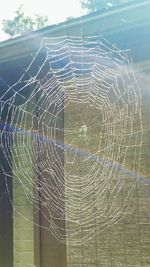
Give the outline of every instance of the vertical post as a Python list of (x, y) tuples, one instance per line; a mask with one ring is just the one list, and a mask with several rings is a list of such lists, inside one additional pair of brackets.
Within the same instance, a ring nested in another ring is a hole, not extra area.
[[(13, 216), (13, 238), (14, 260), (14, 267), (24, 267), (29, 266), (34, 267), (34, 232), (33, 213), (33, 209), (32, 200), (30, 203), (29, 194), (33, 195), (32, 172), (32, 135), (23, 136), (28, 133), (19, 132), (16, 131), (14, 135), (13, 146), (13, 159), (12, 157), (13, 165), (13, 209), (14, 207)], [(29, 117), (25, 119), (29, 122)], [(17, 111), (21, 113), (23, 111), (19, 110)], [(24, 142), (21, 142), (23, 138)]]
[[(34, 240), (34, 219), (33, 196), (33, 178), (33, 161), (32, 138), (32, 115), (33, 103), (28, 102), (23, 108), (19, 106), (20, 102), (23, 99), (18, 99), (18, 102), (14, 108), (13, 120), (12, 122), (15, 127), (13, 135), (12, 165), (13, 167), (13, 223), (13, 245), (14, 267), (35, 267), (34, 257), (35, 253)], [(29, 86), (26, 90), (27, 97), (31, 89)]]
[[(12, 147), (11, 138), (11, 133), (9, 133), (9, 125), (11, 117), (11, 111), (8, 104), (3, 102), (4, 103), (0, 102), (0, 266), (7, 267), (13, 267), (13, 232), (12, 209), (12, 181), (11, 177), (12, 169), (12, 165), (11, 145)], [(3, 90), (3, 87), (0, 89)]]
[[(47, 266), (51, 267), (55, 266), (56, 267), (66, 267), (66, 245), (55, 238), (50, 232), (45, 229), (50, 227), (50, 224), (46, 217), (49, 218), (48, 210), (42, 205), (41, 208), (41, 226), (42, 226), (40, 230), (41, 244), (41, 267), (47, 267)], [(58, 142), (62, 144), (62, 145), (61, 149), (60, 147), (54, 148), (56, 149), (62, 164), (64, 167), (64, 151), (63, 147), (64, 143), (64, 131), (63, 133), (64, 125), (64, 103), (62, 103), (61, 113), (59, 115), (60, 120), (56, 122), (57, 124), (57, 130), (55, 124), (54, 126), (55, 136), (56, 142)], [(51, 184), (52, 183), (51, 179), (51, 175), (47, 172), (46, 171), (46, 166), (45, 169), (42, 174), (40, 178), (43, 182), (44, 183), (46, 182)], [(64, 212), (64, 217), (60, 220), (53, 218), (53, 222), (58, 226), (63, 229), (65, 229), (65, 211)], [(64, 179), (64, 172), (60, 172), (54, 174), (57, 175), (57, 179), (61, 179), (60, 180)], [(47, 155), (50, 159), (51, 160), (52, 155), (50, 155), (50, 153), (47, 147), (49, 146), (45, 147), (45, 151)], [(44, 201), (44, 194), (45, 193), (41, 194), (41, 201)], [(49, 197), (49, 201), (53, 201), (53, 200), (50, 195)], [(57, 114), (54, 114), (54, 110), (50, 113), (52, 113), (54, 117)], [(65, 195), (65, 185), (64, 187), (64, 197)], [(54, 146), (53, 141), (52, 144), (47, 144)], [(50, 206), (54, 206), (52, 202)], [(55, 210), (56, 213), (61, 211), (59, 211)], [(56, 106), (56, 113), (58, 111)], [(54, 211), (52, 211), (53, 216), (54, 215)], [(59, 195), (58, 197), (58, 202), (59, 200)], [(60, 177), (61, 174), (63, 177)], [(47, 166), (48, 170), (49, 166)], [(53, 127), (52, 124), (51, 127)], [(58, 168), (60, 167), (59, 165)], [(52, 194), (53, 195), (54, 191)], [(55, 199), (54, 202), (55, 204)]]

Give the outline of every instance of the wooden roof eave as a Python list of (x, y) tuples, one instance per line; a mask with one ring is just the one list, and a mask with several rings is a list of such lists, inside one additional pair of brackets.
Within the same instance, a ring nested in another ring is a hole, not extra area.
[(29, 33), (19, 37), (5, 41), (0, 43), (0, 65), (8, 62), (17, 60), (26, 56), (38, 50), (40, 46), (41, 40), (44, 37), (49, 37), (70, 35), (79, 36), (81, 35), (81, 22), (82, 24), (82, 31), (84, 36), (94, 35), (105, 36), (113, 35), (114, 33), (119, 32), (126, 29), (131, 29), (137, 27), (144, 27), (144, 25), (150, 24), (149, 20), (150, 14), (150, 2), (145, 0), (141, 3), (137, 3), (134, 1), (129, 4), (122, 5), (102, 12), (98, 11), (88, 15), (81, 17), (58, 24), (43, 28), (43, 29)]

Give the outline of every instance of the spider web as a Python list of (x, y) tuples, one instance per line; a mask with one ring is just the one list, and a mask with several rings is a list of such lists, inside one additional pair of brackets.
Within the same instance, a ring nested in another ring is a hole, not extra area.
[(46, 221), (46, 225), (42, 226), (52, 233), (57, 239), (63, 242), (83, 243), (91, 238), (96, 234), (120, 220), (125, 214), (132, 198), (133, 192), (139, 179), (140, 153), (143, 134), (140, 105), (141, 100), (140, 92), (133, 69), (132, 63), (129, 59), (127, 54), (104, 39), (96, 37), (88, 37), (84, 38), (63, 36), (58, 38), (47, 38), (43, 39), (39, 50), (19, 80), (14, 84), (6, 89), (1, 95), (0, 105), (1, 111), (1, 149), (7, 162), (6, 167), (1, 166), (1, 172), (14, 180), (14, 186), (22, 187), (22, 191), (25, 195), (30, 205), (34, 206), (36, 214), (39, 210)]

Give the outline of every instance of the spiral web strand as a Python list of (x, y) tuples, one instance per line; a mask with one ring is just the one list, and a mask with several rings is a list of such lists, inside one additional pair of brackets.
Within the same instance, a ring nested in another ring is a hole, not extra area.
[[(6, 168), (0, 166), (3, 174), (13, 179), (15, 187), (21, 188), (30, 205), (34, 206), (36, 213), (40, 210), (47, 223), (45, 227), (61, 242), (84, 243), (96, 234), (120, 220), (126, 213), (136, 184), (140, 179), (139, 173), (140, 155), (143, 134), (140, 107), (140, 93), (131, 63), (128, 58), (127, 54), (103, 39), (96, 37), (89, 37), (85, 38), (64, 36), (59, 38), (49, 38), (43, 39), (39, 50), (34, 58), (19, 80), (11, 86), (7, 87), (0, 100), (1, 110), (1, 149), (7, 162)], [(14, 208), (20, 213), (19, 202)], [(41, 60), (40, 55), (45, 55)]]

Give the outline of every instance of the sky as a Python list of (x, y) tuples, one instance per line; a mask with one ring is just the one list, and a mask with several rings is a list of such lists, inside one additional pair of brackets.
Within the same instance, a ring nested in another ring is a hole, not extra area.
[(81, 16), (81, 10), (80, 1), (78, 0), (41, 0), (43, 1), (35, 0), (4, 0), (2, 6), (1, 4), (0, 25), (0, 41), (10, 38), (2, 31), (2, 21), (5, 19), (12, 19), (15, 15), (15, 11), (22, 5), (26, 15), (31, 16), (29, 17), (34, 17), (34, 14), (36, 14), (44, 16), (48, 16), (49, 25), (61, 22), (66, 20), (66, 18), (71, 17), (76, 17)]

